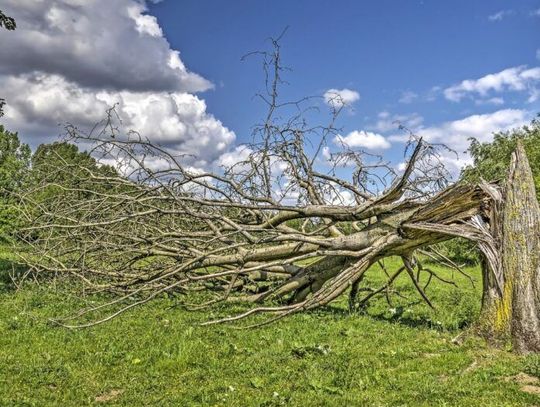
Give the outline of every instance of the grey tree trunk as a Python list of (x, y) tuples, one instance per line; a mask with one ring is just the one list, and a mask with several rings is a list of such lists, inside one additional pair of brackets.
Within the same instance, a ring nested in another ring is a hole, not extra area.
[(503, 268), (505, 276), (505, 290), (512, 299), (511, 318), (510, 328), (513, 345), (518, 352), (540, 352), (540, 210), (536, 195), (531, 169), (522, 144), (519, 142), (512, 160), (506, 191), (506, 200), (503, 212), (503, 226), (504, 238), (502, 242), (502, 250)]
[(505, 197), (500, 204), (495, 203), (492, 212), (491, 226), (494, 243), (500, 255), (489, 257), (484, 249), (484, 289), (482, 325), (492, 339), (511, 339), (515, 351), (521, 353), (540, 352), (540, 209), (536, 196), (533, 176), (522, 143), (518, 140), (518, 146), (512, 157), (511, 165), (505, 188)]

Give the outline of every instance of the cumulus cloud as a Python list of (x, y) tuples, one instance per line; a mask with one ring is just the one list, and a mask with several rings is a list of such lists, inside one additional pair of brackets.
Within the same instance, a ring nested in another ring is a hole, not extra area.
[(339, 135), (335, 136), (333, 140), (334, 144), (341, 146), (343, 145), (347, 147), (354, 148), (364, 148), (372, 150), (388, 149), (391, 145), (384, 136), (376, 133), (364, 131), (351, 131), (347, 136), (343, 136)]
[(517, 109), (503, 109), (491, 113), (483, 114), (476, 114), (458, 120), (445, 122), (440, 125), (436, 126), (425, 127), (418, 131), (418, 135), (431, 142), (444, 143), (458, 152), (463, 152), (469, 147), (469, 138), (475, 138), (481, 142), (487, 142), (492, 140), (494, 132), (503, 131), (524, 125), (530, 120), (528, 111)]
[(187, 164), (202, 167), (209, 165), (225, 153), (235, 140), (235, 135), (207, 111), (205, 102), (193, 93), (210, 89), (211, 83), (197, 74), (187, 70), (178, 51), (170, 47), (155, 17), (147, 14), (144, 0), (53, 0), (48, 2), (28, 0), (5, 0), (1, 7), (17, 20), (18, 28), (0, 48), (0, 88), (3, 96), (8, 102), (3, 120), (9, 128), (20, 132), (25, 141), (35, 145), (49, 141), (61, 132), (59, 125), (68, 122), (83, 128), (89, 128), (105, 117), (106, 110), (114, 105), (124, 127), (138, 131), (142, 135), (166, 147), (174, 153), (192, 155)]
[(349, 89), (345, 88), (343, 89), (330, 89), (325, 92), (323, 96), (326, 103), (332, 107), (336, 107), (349, 106), (351, 105), (360, 99), (360, 94), (356, 91)]
[(497, 73), (487, 75), (478, 79), (467, 79), (458, 84), (449, 87), (444, 90), (444, 95), (446, 99), (455, 102), (460, 102), (464, 97), (479, 96), (483, 98), (488, 96), (490, 92), (500, 92), (509, 91), (528, 92), (529, 96), (529, 103), (536, 100), (535, 92), (540, 84), (540, 67), (528, 68), (524, 65), (506, 69)]
[[(525, 125), (529, 122), (532, 117), (531, 113), (520, 109), (503, 109), (491, 113), (470, 115), (464, 118), (452, 121), (448, 121), (438, 125), (423, 127), (417, 131), (417, 135), (422, 137), (427, 141), (433, 143), (441, 143), (451, 148), (454, 152), (443, 150), (440, 151), (440, 159), (449, 171), (456, 177), (462, 168), (472, 162), (470, 157), (466, 151), (470, 144), (470, 138), (474, 138), (481, 142), (488, 142), (492, 141), (494, 133), (508, 130)], [(407, 140), (409, 136), (396, 135), (388, 137), (390, 141), (403, 142)], [(404, 166), (400, 164), (398, 170)]]
[(144, 3), (136, 0), (60, 0), (44, 1), (22, 0), (5, 0), (2, 5), (3, 10), (16, 19), (18, 27), (0, 47), (0, 74), (9, 75), (30, 73), (37, 71), (50, 74), (58, 74), (83, 86), (91, 87), (141, 91), (147, 90), (196, 92), (210, 89), (213, 85), (201, 76), (188, 71), (180, 59), (178, 52), (172, 49), (163, 34), (155, 17), (145, 14), (146, 9)]
[(248, 147), (244, 145), (241, 145), (236, 147), (236, 148), (221, 155), (218, 161), (219, 165), (226, 168), (230, 168), (235, 165), (241, 162), (248, 160), (251, 154), (253, 154), (253, 150)]
[(145, 92), (97, 90), (87, 88), (83, 88), (59, 75), (39, 74), (0, 78), (0, 86), (3, 90), (3, 94), (10, 102), (6, 110), (5, 121), (9, 128), (15, 128), (23, 133), (28, 133), (43, 137), (59, 134), (58, 123), (69, 122), (82, 126), (91, 127), (103, 118), (107, 109), (112, 106), (116, 106), (116, 110), (125, 127), (136, 130), (153, 141), (168, 147), (177, 153), (196, 155), (207, 161), (213, 161), (219, 157), (235, 139), (235, 134), (223, 126), (221, 122), (206, 112), (206, 105), (204, 101), (192, 94), (177, 92)]
[(514, 11), (512, 10), (501, 10), (487, 17), (490, 22), (494, 22), (501, 21), (505, 18), (514, 14)]

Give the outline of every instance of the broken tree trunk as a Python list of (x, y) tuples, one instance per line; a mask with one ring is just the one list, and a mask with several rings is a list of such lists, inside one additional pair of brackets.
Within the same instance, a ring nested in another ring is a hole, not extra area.
[[(382, 192), (378, 189), (385, 166), (364, 164), (364, 154), (345, 149), (346, 157), (353, 157), (358, 168), (352, 178), (339, 178), (334, 172), (322, 173), (314, 166), (317, 160), (308, 158), (303, 130), (277, 129), (260, 144), (251, 145), (248, 158), (218, 173), (192, 171), (182, 165), (178, 156), (131, 133), (123, 139), (114, 134), (85, 135), (71, 128), (72, 141), (92, 145), (93, 154), (108, 162), (122, 163), (117, 172), (103, 173), (98, 165), (93, 168), (49, 163), (44, 179), (16, 196), (21, 202), (21, 217), (29, 225), (20, 231), (20, 238), (30, 249), (20, 254), (21, 260), (37, 272), (64, 273), (79, 277), (87, 289), (116, 294), (117, 298), (57, 322), (68, 327), (86, 327), (105, 322), (168, 291), (182, 297), (182, 304), (191, 309), (207, 308), (223, 302), (242, 301), (249, 309), (244, 313), (208, 322), (228, 322), (263, 314), (252, 326), (259, 326), (295, 313), (324, 306), (352, 290), (350, 308), (362, 307), (375, 295), (385, 295), (388, 301), (394, 279), (404, 271), (421, 298), (432, 307), (424, 286), (419, 283), (418, 274), (428, 272), (431, 277), (450, 283), (422, 266), (421, 251), (456, 236), (477, 242), (485, 258), (483, 320), (491, 338), (511, 337), (518, 352), (540, 351), (540, 284), (539, 280), (540, 216), (530, 170), (522, 145), (515, 152), (507, 186), (455, 184), (448, 187), (435, 146), (413, 137), (406, 167)], [(374, 287), (366, 286), (363, 279), (370, 266), (392, 255), (403, 259), (403, 266), (394, 271), (383, 269), (385, 281)], [(160, 168), (149, 167), (159, 158)], [(333, 166), (341, 165), (337, 155)], [(117, 128), (110, 123), (105, 129)]]
[(540, 352), (540, 209), (536, 196), (532, 173), (522, 144), (519, 140), (517, 148), (513, 155), (502, 201), (494, 199), (491, 217), (491, 232), (499, 252), (498, 256), (484, 249), (484, 286), (483, 313), (481, 324), (491, 339), (497, 341), (511, 339), (514, 348), (518, 353)]
[(519, 142), (513, 157), (506, 189), (506, 200), (503, 212), (503, 234), (502, 248), (503, 270), (505, 277), (505, 297), (511, 297), (511, 319), (510, 328), (513, 344), (518, 352), (540, 352), (540, 209), (536, 196), (534, 183), (531, 170), (522, 144)]

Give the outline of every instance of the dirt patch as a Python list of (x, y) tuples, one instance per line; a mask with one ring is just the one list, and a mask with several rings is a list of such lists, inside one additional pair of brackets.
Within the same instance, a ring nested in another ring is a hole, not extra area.
[(540, 396), (540, 388), (539, 386), (529, 385), (525, 385), (521, 387), (520, 388), (521, 391)]
[(529, 375), (522, 372), (514, 376), (506, 377), (503, 380), (507, 382), (514, 382), (520, 384), (520, 390), (527, 393), (540, 396), (540, 379), (534, 376)]
[(95, 397), (95, 401), (101, 403), (108, 402), (114, 400), (120, 396), (124, 391), (122, 390), (117, 389), (113, 389), (113, 390)]
[(516, 382), (520, 384), (527, 385), (529, 385), (540, 384), (540, 379), (534, 376), (532, 376), (522, 372), (514, 376), (506, 377), (503, 380), (507, 382)]

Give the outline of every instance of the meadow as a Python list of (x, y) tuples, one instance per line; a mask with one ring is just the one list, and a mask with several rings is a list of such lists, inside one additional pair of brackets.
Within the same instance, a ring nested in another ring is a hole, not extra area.
[[(131, 311), (107, 323), (89, 329), (71, 330), (51, 324), (48, 319), (69, 314), (90, 303), (97, 304), (107, 299), (96, 296), (85, 297), (74, 294), (70, 283), (62, 280), (50, 282), (29, 279), (17, 288), (9, 279), (10, 255), (6, 249), (2, 252), (0, 286), (0, 406), (72, 406), (93, 405), (130, 406), (393, 406), (540, 406), (535, 379), (540, 373), (539, 356), (519, 357), (504, 349), (491, 348), (474, 333), (473, 325), (478, 316), (481, 296), (479, 268), (466, 268), (476, 281), (475, 288), (462, 276), (448, 269), (435, 267), (440, 276), (454, 277), (458, 287), (433, 281), (427, 291), (437, 308), (433, 311), (422, 301), (404, 276), (395, 282), (406, 297), (392, 297), (391, 307), (382, 297), (361, 312), (349, 313), (344, 300), (314, 312), (296, 315), (262, 328), (245, 330), (241, 324), (200, 327), (200, 322), (233, 312), (231, 305), (210, 311), (189, 312), (178, 306), (177, 298), (169, 295)], [(369, 270), (368, 279), (377, 280), (382, 273), (378, 266)], [(395, 267), (398, 261), (391, 258), (386, 267)]]

